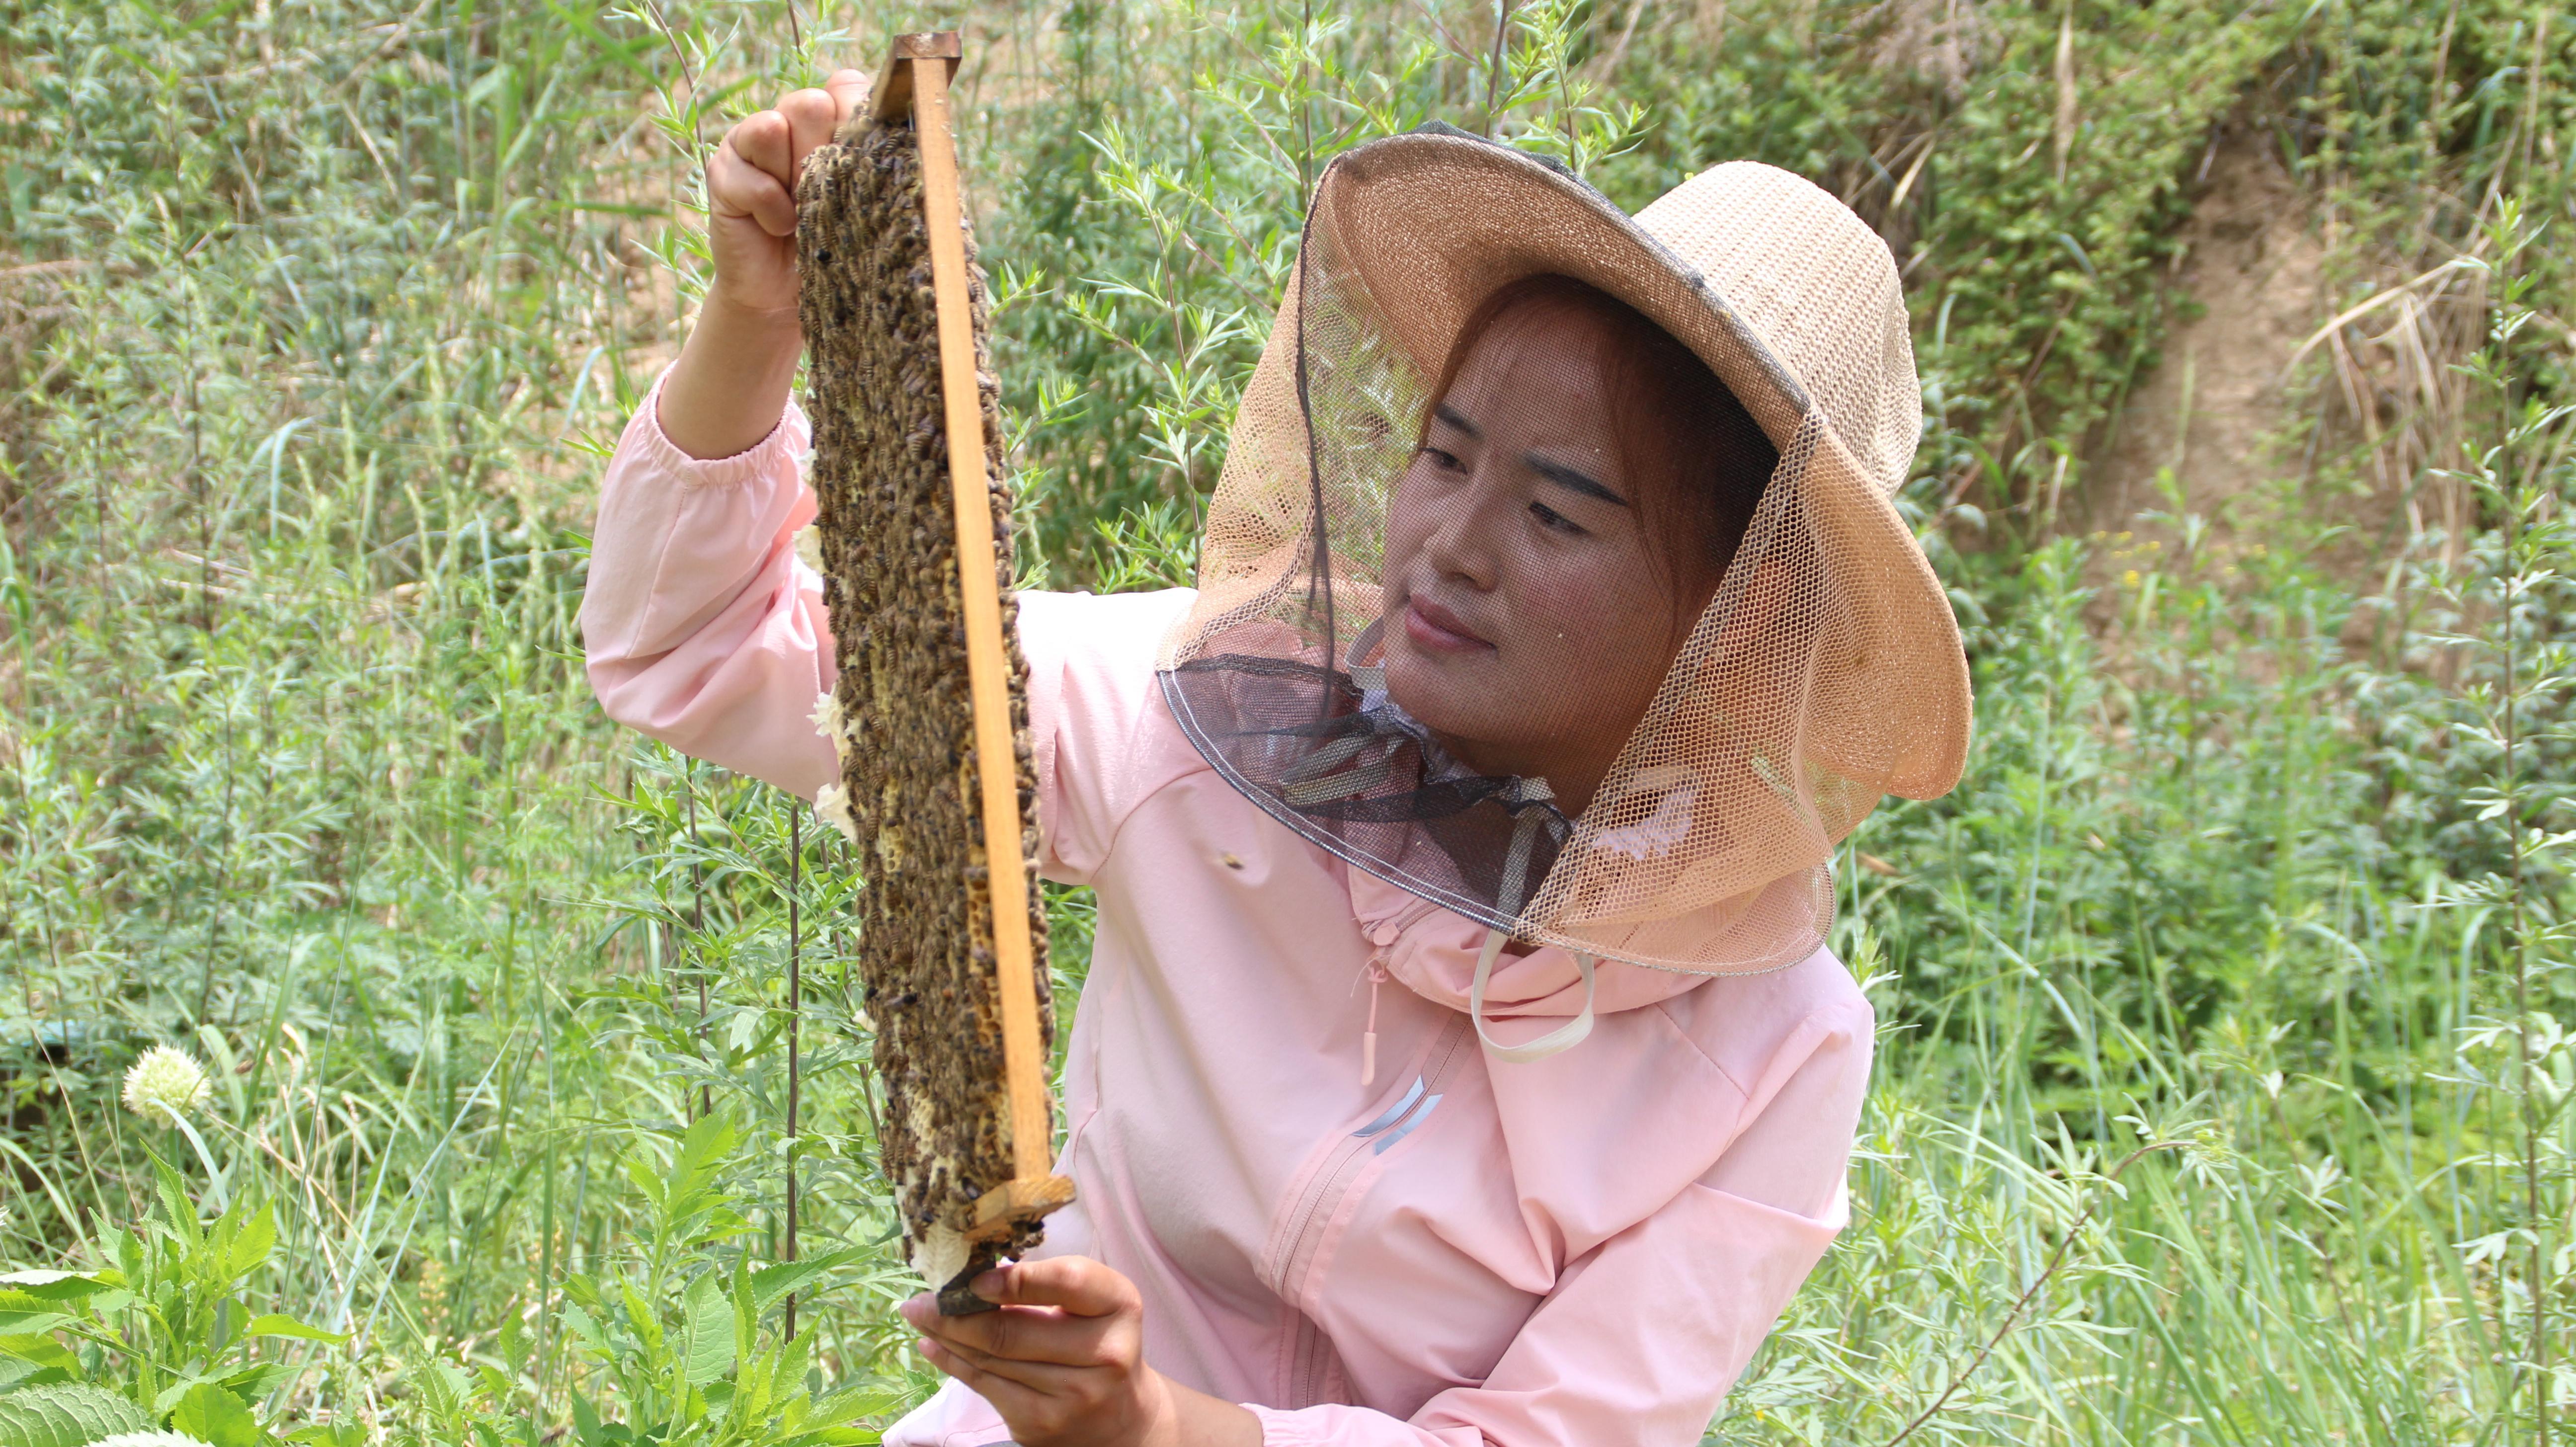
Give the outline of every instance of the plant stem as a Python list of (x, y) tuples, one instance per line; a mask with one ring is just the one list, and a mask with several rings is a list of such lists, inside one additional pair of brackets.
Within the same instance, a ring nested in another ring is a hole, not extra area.
[[(787, 1042), (788, 1066), (786, 1189), (786, 1224), (783, 1260), (790, 1262), (797, 1260), (798, 1196), (795, 1150), (800, 1130), (801, 1088), (800, 1026), (801, 1016), (801, 825), (803, 809), (801, 803), (790, 812), (789, 964)], [(797, 1297), (791, 1291), (784, 1305), (784, 1335), (791, 1342), (796, 1335)]]
[[(710, 1001), (703, 951), (704, 929), (704, 894), (703, 861), (698, 849), (697, 806), (695, 787), (695, 766), (692, 761), (683, 772), (691, 856), (691, 911), (692, 943), (697, 963), (698, 1023), (696, 1034), (700, 1058), (704, 1059)], [(699, 1091), (698, 1116), (702, 1119), (711, 1112), (711, 1088), (703, 1082)]]
[[(2531, 1328), (2530, 1362), (2516, 1375), (2529, 1379), (2533, 1396), (2531, 1415), (2535, 1447), (2547, 1447), (2549, 1432), (2546, 1320), (2547, 1285), (2541, 1227), (2540, 1186), (2530, 1032), (2530, 955), (2524, 883), (2524, 859), (2527, 843), (2517, 765), (2520, 677), (2516, 611), (2520, 578), (2528, 563), (2521, 511), (2530, 500), (2527, 486), (2518, 481), (2509, 443), (2496, 457), (2499, 480), (2504, 485), (2506, 570), (2502, 618), (2504, 679), (2501, 735), (2508, 838), (2508, 898), (2516, 1017), (2514, 1030), (2527, 1221), (2531, 1229), (2529, 1278)], [(2510, 423), (2511, 391), (2499, 371), (2499, 393)]]
[(1312, 78), (1313, 13), (1312, 0), (1302, 0), (1300, 36), (1299, 104), (1301, 135), (1300, 168), (1300, 203), (1312, 197), (1314, 184), (1313, 173), (1314, 152), (1312, 118), (1313, 83)]
[(2137, 1148), (2115, 1166), (2103, 1180), (2104, 1188), (2067, 1229), (2043, 1269), (2018, 1296), (1993, 1334), (1981, 1345), (1971, 1360), (1951, 1380), (1939, 1395), (1884, 1445), (1897, 1447), (1935, 1416), (1974, 1374), (2016, 1324), (2031, 1301), (2061, 1267), (2073, 1243), (2098, 1210), (2112, 1185), (2136, 1162), (2151, 1153), (2181, 1147), (2181, 1141), (2155, 1141)]

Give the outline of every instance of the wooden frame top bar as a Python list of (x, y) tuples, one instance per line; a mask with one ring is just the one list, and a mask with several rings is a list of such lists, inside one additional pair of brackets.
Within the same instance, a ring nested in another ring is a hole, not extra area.
[(909, 116), (913, 107), (914, 67), (906, 62), (930, 60), (946, 61), (948, 74), (952, 79), (962, 56), (962, 43), (959, 31), (904, 33), (895, 38), (887, 59), (871, 89), (871, 118), (881, 122)]

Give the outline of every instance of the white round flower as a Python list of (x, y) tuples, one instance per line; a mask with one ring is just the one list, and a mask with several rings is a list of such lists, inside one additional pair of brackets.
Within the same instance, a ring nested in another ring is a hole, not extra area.
[(177, 1123), (186, 1115), (202, 1108), (211, 1097), (211, 1086), (202, 1067), (186, 1052), (167, 1046), (154, 1046), (143, 1054), (125, 1076), (122, 1099), (128, 1108), (143, 1117)]

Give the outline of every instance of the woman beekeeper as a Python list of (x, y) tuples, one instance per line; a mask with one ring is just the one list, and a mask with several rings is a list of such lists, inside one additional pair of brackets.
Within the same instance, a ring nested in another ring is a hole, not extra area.
[[(1920, 403), (1896, 272), (1880, 239), (1822, 190), (1760, 164), (1715, 166), (1631, 218), (1545, 159), (1443, 128), (1378, 141), (1340, 156), (1316, 185), (1295, 271), (1235, 424), (1193, 591), (1021, 596), (1046, 876), (1097, 890), (1097, 943), (1069, 1046), (1064, 1173), (1080, 1187), (1037, 1258), (978, 1279), (1004, 1310), (953, 1319), (905, 1307), (949, 1386), (889, 1433), (897, 1445), (1690, 1444), (1845, 1218), (1843, 1179), (1871, 1053), (1872, 1012), (1824, 941), (1831, 851), (1886, 792), (1934, 797), (1956, 782), (1971, 718), (1963, 654), (1945, 594), (1891, 503), (1917, 436)], [(811, 797), (836, 771), (807, 717), (835, 673), (818, 580), (791, 546), (814, 508), (797, 475), (807, 427), (785, 400), (796, 357), (790, 178), (863, 89), (852, 72), (739, 125), (709, 168), (717, 279), (688, 346), (628, 427), (608, 469), (583, 620), (592, 678), (608, 714), (686, 751)]]

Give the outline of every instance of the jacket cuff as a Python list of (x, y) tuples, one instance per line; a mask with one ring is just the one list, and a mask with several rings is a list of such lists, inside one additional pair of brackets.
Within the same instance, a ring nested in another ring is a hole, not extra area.
[(1487, 1440), (1476, 1428), (1462, 1427), (1426, 1430), (1391, 1416), (1365, 1408), (1329, 1405), (1297, 1410), (1275, 1408), (1253, 1403), (1240, 1403), (1261, 1424), (1263, 1447), (1485, 1447)]
[(720, 459), (699, 459), (685, 452), (669, 439), (659, 420), (660, 398), (671, 369), (667, 367), (656, 378), (645, 399), (629, 423), (622, 446), (633, 449), (653, 471), (672, 478), (689, 488), (737, 486), (771, 474), (781, 460), (801, 458), (809, 448), (810, 429), (804, 414), (791, 397), (776, 425), (757, 443), (743, 451)]

